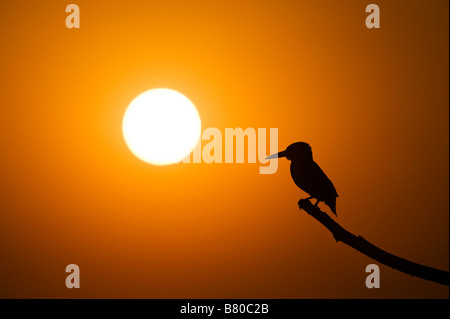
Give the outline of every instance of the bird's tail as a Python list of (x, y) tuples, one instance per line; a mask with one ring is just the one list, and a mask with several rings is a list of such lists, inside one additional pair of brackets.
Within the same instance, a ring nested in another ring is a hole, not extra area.
[(333, 213), (337, 216), (336, 207), (336, 197), (333, 197), (328, 200), (324, 202), (330, 207), (330, 208)]

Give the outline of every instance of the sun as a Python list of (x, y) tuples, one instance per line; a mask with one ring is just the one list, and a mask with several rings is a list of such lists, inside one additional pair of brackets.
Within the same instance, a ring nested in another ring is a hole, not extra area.
[(166, 165), (180, 162), (183, 159), (194, 149), (201, 136), (201, 122), (199, 114), (194, 104), (184, 95), (174, 90), (165, 88), (158, 88), (146, 91), (136, 97), (129, 105), (124, 114), (122, 125), (123, 136), (127, 145), (133, 154), (145, 162), (157, 165)]

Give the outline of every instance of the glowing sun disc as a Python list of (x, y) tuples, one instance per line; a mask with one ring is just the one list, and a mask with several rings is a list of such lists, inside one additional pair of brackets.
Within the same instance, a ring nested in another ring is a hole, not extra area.
[(122, 124), (122, 129), (124, 138), (127, 145), (133, 154), (145, 162), (157, 165), (164, 165), (178, 163), (188, 155), (195, 147), (200, 138), (201, 132), (201, 120), (195, 105), (184, 95), (172, 89), (159, 88), (147, 91), (136, 97), (129, 105), (125, 112)]

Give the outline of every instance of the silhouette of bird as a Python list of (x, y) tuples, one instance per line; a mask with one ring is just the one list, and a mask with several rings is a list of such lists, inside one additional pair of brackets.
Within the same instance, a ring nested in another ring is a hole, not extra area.
[(291, 161), (290, 172), (295, 184), (301, 189), (310, 195), (307, 199), (315, 198), (317, 201), (315, 205), (322, 201), (329, 206), (333, 213), (337, 216), (336, 209), (336, 199), (338, 195), (333, 184), (316, 162), (314, 162), (311, 148), (309, 144), (302, 142), (297, 142), (288, 146), (284, 151), (270, 155), (265, 159), (269, 159), (285, 157)]

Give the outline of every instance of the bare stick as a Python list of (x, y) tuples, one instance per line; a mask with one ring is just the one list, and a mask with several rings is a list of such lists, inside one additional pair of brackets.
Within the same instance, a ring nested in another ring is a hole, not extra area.
[(298, 202), (299, 208), (304, 210), (311, 216), (317, 220), (329, 230), (337, 241), (341, 241), (346, 244), (373, 259), (385, 265), (398, 270), (404, 273), (445, 285), (449, 285), (450, 280), (449, 272), (418, 264), (396, 256), (389, 253), (375, 246), (360, 236), (356, 236), (343, 228), (330, 217), (316, 206), (313, 205), (308, 199), (303, 199)]

